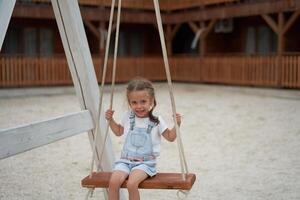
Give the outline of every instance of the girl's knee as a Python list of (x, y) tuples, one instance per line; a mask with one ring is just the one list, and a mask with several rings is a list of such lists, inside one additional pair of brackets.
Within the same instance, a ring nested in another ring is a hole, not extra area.
[(138, 190), (138, 187), (139, 183), (135, 181), (129, 180), (128, 179), (127, 185), (127, 189), (130, 191)]
[(111, 188), (112, 190), (112, 188), (116, 189), (120, 188), (122, 184), (119, 179), (113, 178), (111, 178), (109, 182), (109, 188)]

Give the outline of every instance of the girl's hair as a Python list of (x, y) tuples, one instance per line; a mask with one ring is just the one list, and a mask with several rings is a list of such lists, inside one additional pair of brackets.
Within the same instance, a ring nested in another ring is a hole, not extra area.
[(157, 104), (156, 102), (154, 88), (152, 83), (148, 80), (144, 78), (138, 77), (136, 77), (129, 82), (127, 86), (127, 99), (129, 99), (129, 93), (135, 91), (141, 91), (145, 90), (149, 93), (150, 97), (152, 97), (154, 101), (154, 105), (153, 106), (149, 112), (149, 117), (150, 121), (151, 121), (157, 124), (159, 123), (159, 118), (153, 115), (153, 111)]

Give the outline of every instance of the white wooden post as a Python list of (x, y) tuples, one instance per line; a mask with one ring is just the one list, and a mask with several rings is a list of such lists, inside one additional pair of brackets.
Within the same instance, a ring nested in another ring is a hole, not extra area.
[[(101, 113), (101, 122), (95, 122), (99, 105), (99, 89), (91, 56), (79, 8), (78, 2), (75, 0), (62, 1), (56, 0), (52, 0), (52, 4), (62, 41), (75, 88), (77, 96), (80, 102), (81, 108), (89, 110), (95, 123), (100, 123), (99, 133), (99, 141), (96, 142), (96, 164), (101, 164), (102, 168), (109, 171), (112, 169), (115, 158), (113, 153), (110, 136), (107, 139), (101, 163), (99, 163), (99, 152), (103, 143), (106, 124), (107, 123), (104, 117), (103, 113)], [(95, 134), (91, 130), (89, 133), (90, 144), (93, 145), (93, 139)]]
[(4, 39), (11, 17), (16, 0), (0, 0), (0, 50), (1, 50)]

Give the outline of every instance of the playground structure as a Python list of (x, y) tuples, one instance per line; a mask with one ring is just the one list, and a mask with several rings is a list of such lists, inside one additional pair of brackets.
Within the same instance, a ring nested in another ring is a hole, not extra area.
[[(106, 59), (103, 75), (102, 88), (101, 94), (99, 99), (99, 92), (90, 52), (84, 30), (78, 4), (76, 1), (70, 1), (63, 3), (56, 0), (52, 0), (52, 4), (60, 32), (75, 88), (82, 110), (81, 112), (23, 126), (0, 131), (1, 145), (1, 152), (0, 159), (9, 157), (19, 153), (80, 133), (88, 131), (91, 144), (93, 148), (93, 155), (91, 167), (91, 173), (89, 178), (94, 179), (96, 178), (105, 183), (105, 187), (108, 187), (108, 174), (105, 172), (105, 182), (102, 176), (96, 176), (92, 173), (95, 159), (97, 167), (103, 171), (111, 171), (114, 159), (111, 146), (111, 142), (107, 134), (108, 130), (108, 126), (104, 119), (101, 112), (102, 99), (105, 80), (109, 43), (109, 39), (107, 43), (105, 59)], [(178, 138), (177, 140), (182, 171), (182, 176), (172, 173), (159, 174), (140, 186), (143, 188), (179, 189), (185, 194), (187, 193), (182, 190), (190, 190), (195, 180), (195, 174), (188, 174), (187, 166), (184, 155), (179, 128), (175, 125)], [(163, 54), (170, 95), (172, 104), (173, 116), (176, 112), (169, 66), (167, 56), (167, 52), (164, 39), (158, 0), (154, 0), (157, 21)], [(0, 5), (0, 11), (6, 11), (4, 14), (4, 20), (0, 21), (4, 28), (1, 32), (5, 33), (15, 2), (14, 0), (11, 4)], [(103, 185), (85, 179), (81, 182), (83, 186), (88, 188), (103, 187)], [(113, 71), (113, 85), (115, 79), (118, 31), (117, 31), (115, 43), (115, 51)], [(117, 29), (119, 29), (121, 0), (119, 0), (118, 12)], [(112, 11), (109, 30), (111, 30), (114, 6), (114, 0), (112, 6)], [(1, 48), (5, 34), (1, 34)], [(78, 126), (72, 126), (75, 121)], [(177, 124), (175, 118), (173, 123)], [(107, 128), (103, 131), (103, 126)], [(111, 108), (112, 106), (112, 97), (111, 99)], [(99, 139), (98, 135), (102, 133)]]

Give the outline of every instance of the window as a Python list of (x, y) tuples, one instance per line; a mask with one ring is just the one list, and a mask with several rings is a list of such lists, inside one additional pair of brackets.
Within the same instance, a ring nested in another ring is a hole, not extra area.
[(53, 54), (54, 48), (53, 46), (54, 42), (53, 31), (50, 29), (40, 29), (40, 35), (39, 39), (40, 49), (40, 55), (43, 56), (51, 56)]
[(22, 46), (20, 45), (21, 43), (22, 29), (18, 28), (10, 28), (12, 29), (8, 29), (7, 31), (3, 45), (3, 52), (6, 54), (20, 54), (22, 51)]
[(3, 45), (3, 53), (13, 55), (22, 54), (26, 56), (51, 56), (54, 51), (54, 37), (52, 29), (39, 28), (35, 28), (29, 27), (27, 28), (9, 28), (6, 35)]
[(24, 31), (24, 54), (27, 56), (37, 56), (37, 30), (34, 28), (25, 28)]
[(130, 44), (129, 44), (131, 48), (131, 55), (136, 57), (139, 56), (143, 55), (144, 46), (143, 39), (141, 34), (137, 32), (133, 32), (131, 35), (130, 40)]
[(247, 31), (246, 46), (246, 52), (248, 55), (253, 54), (255, 54), (256, 50), (255, 49), (255, 42), (256, 44), (255, 40), (256, 36), (255, 38), (255, 28), (253, 27), (248, 27)]
[[(143, 55), (144, 51), (143, 33), (132, 32), (130, 31), (120, 31), (119, 35), (118, 54), (120, 56), (131, 56), (135, 57)], [(114, 49), (114, 40), (115, 39), (111, 40), (109, 52), (110, 55), (113, 55)], [(114, 34), (110, 37), (115, 38)]]
[(260, 26), (258, 27), (248, 27), (247, 30), (246, 46), (245, 51), (248, 55), (255, 54), (266, 55), (277, 52), (277, 36), (269, 27), (265, 26)]

